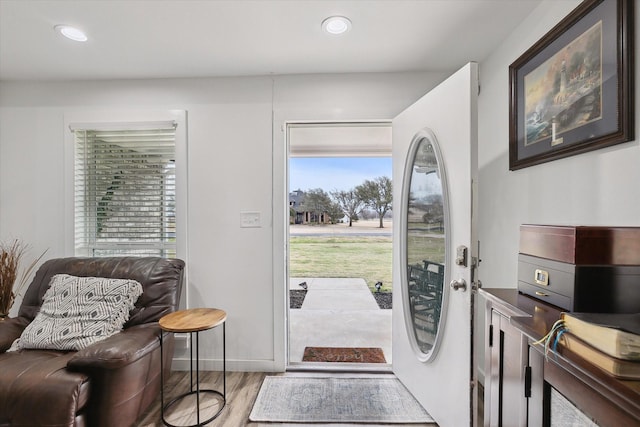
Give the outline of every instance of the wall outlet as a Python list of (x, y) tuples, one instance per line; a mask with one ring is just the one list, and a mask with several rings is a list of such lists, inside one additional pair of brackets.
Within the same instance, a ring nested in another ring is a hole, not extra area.
[(254, 211), (241, 211), (240, 214), (240, 224), (241, 228), (254, 228), (261, 227), (261, 216), (260, 212)]

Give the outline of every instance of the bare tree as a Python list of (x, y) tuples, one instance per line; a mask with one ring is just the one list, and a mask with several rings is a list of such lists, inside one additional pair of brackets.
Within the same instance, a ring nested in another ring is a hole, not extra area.
[(358, 196), (357, 192), (354, 188), (349, 190), (343, 190), (341, 191), (335, 190), (330, 194), (342, 211), (349, 219), (349, 227), (351, 227), (354, 220), (356, 221), (365, 204)]
[(344, 217), (344, 213), (341, 207), (337, 202), (331, 201), (329, 208), (327, 211), (328, 214), (332, 223), (336, 223)]
[(385, 176), (381, 176), (371, 180), (367, 180), (361, 185), (356, 187), (356, 192), (359, 198), (369, 207), (375, 210), (378, 215), (380, 223), (379, 228), (384, 228), (383, 223), (383, 219), (386, 213), (392, 209), (392, 183), (391, 179)]

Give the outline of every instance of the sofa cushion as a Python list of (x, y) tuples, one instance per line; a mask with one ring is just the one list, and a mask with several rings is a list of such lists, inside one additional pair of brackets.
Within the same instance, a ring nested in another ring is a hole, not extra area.
[(78, 277), (65, 274), (58, 274), (52, 277), (50, 286), (44, 295), (41, 309), (34, 319), (25, 329), (9, 350), (34, 349), (79, 350), (85, 348), (95, 342), (105, 339), (121, 330), (129, 318), (129, 314), (143, 291), (141, 284), (135, 280), (93, 277)]
[(89, 400), (90, 388), (90, 380), (86, 373), (69, 371), (66, 367), (69, 360), (76, 353), (45, 350), (27, 350), (20, 352), (0, 353), (0, 426), (75, 426), (79, 414), (83, 413)]

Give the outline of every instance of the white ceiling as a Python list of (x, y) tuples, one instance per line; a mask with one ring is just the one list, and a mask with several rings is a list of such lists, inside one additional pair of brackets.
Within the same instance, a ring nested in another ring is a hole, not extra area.
[[(452, 71), (471, 61), (481, 61), (543, 0), (180, 0), (0, 0), (0, 80), (70, 80), (234, 76), (280, 74), (421, 71)], [(321, 32), (321, 20), (335, 14), (348, 16), (352, 21), (352, 30), (344, 36), (331, 36)], [(64, 39), (52, 30), (55, 24), (74, 25), (84, 30), (90, 38), (85, 44)]]

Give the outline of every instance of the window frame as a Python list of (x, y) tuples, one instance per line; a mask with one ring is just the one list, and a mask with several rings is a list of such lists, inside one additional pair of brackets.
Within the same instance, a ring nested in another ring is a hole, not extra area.
[(76, 251), (75, 228), (75, 157), (76, 153), (74, 129), (80, 128), (85, 129), (108, 130), (121, 129), (139, 129), (157, 124), (171, 122), (175, 123), (175, 186), (176, 242), (175, 246), (176, 258), (187, 260), (187, 205), (188, 197), (187, 174), (188, 167), (187, 134), (187, 114), (184, 110), (146, 111), (102, 111), (92, 111), (70, 112), (65, 114), (65, 169), (65, 252), (71, 256), (86, 256), (90, 254)]

